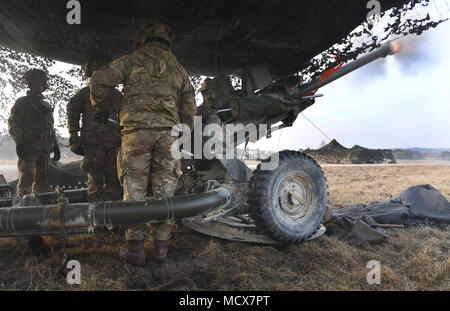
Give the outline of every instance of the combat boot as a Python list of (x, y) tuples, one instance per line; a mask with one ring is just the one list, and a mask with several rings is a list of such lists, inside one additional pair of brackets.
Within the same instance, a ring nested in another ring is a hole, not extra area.
[(28, 246), (31, 252), (34, 256), (47, 255), (51, 252), (51, 249), (46, 243), (41, 236), (32, 236), (32, 237), (28, 239)]
[(128, 245), (127, 248), (122, 249), (119, 254), (121, 258), (125, 259), (129, 264), (137, 266), (145, 266), (145, 265), (144, 239), (139, 241), (128, 241)]
[(162, 263), (166, 259), (168, 250), (168, 241), (166, 240), (160, 240), (154, 239), (154, 255), (156, 259), (156, 261)]

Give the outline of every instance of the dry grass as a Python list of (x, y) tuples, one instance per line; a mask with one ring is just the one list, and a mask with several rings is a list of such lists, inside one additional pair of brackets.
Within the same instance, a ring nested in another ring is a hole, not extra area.
[(450, 165), (385, 165), (381, 166), (325, 166), (324, 171), (328, 180), (330, 196), (330, 203), (332, 208), (339, 208), (348, 205), (361, 203), (366, 204), (375, 201), (383, 201), (399, 195), (400, 192), (411, 186), (422, 184), (430, 184), (437, 188), (443, 195), (450, 199)]
[[(450, 290), (450, 262), (449, 258), (450, 236), (448, 229), (420, 226), (401, 230), (397, 229), (386, 232), (392, 237), (385, 244), (372, 246), (356, 247), (332, 237), (324, 236), (304, 244), (286, 247), (265, 246), (225, 241), (198, 234), (186, 228), (181, 228), (174, 233), (167, 263), (160, 265), (155, 263), (151, 254), (152, 240), (146, 241), (148, 260), (145, 268), (134, 268), (119, 260), (117, 254), (123, 242), (123, 237), (112, 233), (105, 233), (94, 236), (74, 236), (69, 238), (67, 252), (70, 258), (80, 261), (82, 268), (82, 284), (78, 286), (69, 286), (61, 272), (61, 248), (56, 238), (46, 238), (54, 253), (47, 256), (31, 256), (23, 241), (12, 239), (0, 239), (0, 289), (5, 290), (305, 290)], [(364, 203), (396, 196), (403, 190), (410, 186), (423, 183), (430, 183), (450, 197), (450, 166), (396, 166), (360, 168), (359, 167), (325, 167), (330, 187), (330, 206), (334, 208), (355, 203)], [(378, 260), (382, 263), (381, 285), (368, 285), (366, 281), (367, 270), (366, 265), (369, 260)]]

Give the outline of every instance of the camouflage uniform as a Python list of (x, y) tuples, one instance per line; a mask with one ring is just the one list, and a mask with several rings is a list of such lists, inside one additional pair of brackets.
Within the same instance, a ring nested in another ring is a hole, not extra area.
[[(17, 186), (17, 195), (24, 195), (32, 193), (48, 192), (48, 164), (50, 152), (59, 152), (59, 150), (54, 128), (53, 109), (43, 98), (41, 94), (29, 90), (27, 95), (18, 99), (12, 108), (10, 116), (8, 120), (9, 132), (17, 146), (23, 146), (26, 150), (26, 159), (19, 157), (18, 162), (19, 180)], [(24, 80), (28, 79), (33, 73), (44, 74), (41, 70), (31, 70), (25, 75)]]
[[(71, 151), (80, 154), (84, 154), (84, 158), (80, 167), (88, 174), (88, 201), (113, 201), (120, 200), (122, 195), (122, 190), (117, 176), (116, 159), (121, 140), (120, 135), (120, 127), (111, 123), (104, 124), (100, 123), (94, 119), (95, 110), (91, 103), (89, 86), (79, 90), (70, 100), (67, 106), (67, 117), (70, 136), (69, 142)], [(119, 91), (115, 90), (108, 95), (107, 100), (110, 118), (118, 121), (118, 113), (122, 99), (122, 95)], [(82, 114), (82, 126), (80, 130), (80, 117)], [(78, 131), (82, 134), (78, 137)]]
[[(119, 176), (124, 188), (124, 200), (142, 200), (151, 195), (147, 191), (148, 182), (151, 183), (152, 198), (167, 198), (173, 196), (180, 173), (178, 160), (173, 159), (170, 150), (176, 138), (169, 135), (173, 126), (180, 123), (186, 124), (192, 128), (194, 116), (196, 112), (195, 100), (192, 87), (185, 69), (178, 63), (168, 44), (156, 41), (143, 42), (140, 48), (133, 53), (122, 57), (114, 61), (103, 71), (97, 71), (92, 77), (90, 83), (92, 104), (100, 111), (107, 110), (106, 96), (112, 88), (120, 84), (124, 85), (124, 101), (120, 110), (120, 124), (122, 128), (122, 143), (118, 161), (119, 167)], [(141, 225), (128, 226), (127, 239), (133, 241), (137, 241), (145, 239), (147, 235), (145, 228)], [(153, 237), (157, 240), (169, 240), (170, 227), (166, 224), (160, 224), (153, 230)], [(161, 25), (153, 29), (157, 36), (167, 34)]]

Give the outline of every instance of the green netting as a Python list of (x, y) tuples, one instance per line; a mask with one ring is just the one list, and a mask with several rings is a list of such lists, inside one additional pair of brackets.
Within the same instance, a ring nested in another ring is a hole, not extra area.
[[(429, 30), (450, 19), (450, 0), (412, 0), (407, 4), (400, 8), (396, 8), (383, 12), (373, 18), (369, 19), (336, 44), (306, 63), (300, 73), (304, 82), (316, 77), (326, 69), (336, 66), (339, 62), (346, 62), (352, 59), (356, 59), (360, 55), (372, 51), (384, 43), (410, 35), (420, 35), (425, 31)], [(336, 56), (338, 61), (334, 60)]]

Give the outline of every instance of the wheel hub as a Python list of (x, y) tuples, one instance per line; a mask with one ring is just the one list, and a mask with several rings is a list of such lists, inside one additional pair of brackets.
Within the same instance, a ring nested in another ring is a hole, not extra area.
[(284, 177), (278, 189), (278, 209), (283, 216), (288, 220), (295, 223), (300, 223), (311, 214), (314, 209), (316, 202), (313, 190), (312, 183), (309, 178), (298, 171), (293, 171)]

